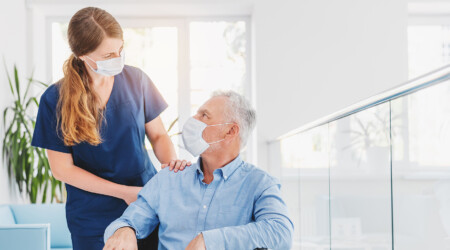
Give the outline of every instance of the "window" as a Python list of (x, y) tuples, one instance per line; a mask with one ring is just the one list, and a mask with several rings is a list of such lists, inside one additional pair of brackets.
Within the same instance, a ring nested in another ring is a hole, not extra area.
[(412, 78), (422, 75), (450, 63), (450, 25), (410, 25), (408, 28), (408, 50), (409, 76)]
[[(202, 103), (208, 99), (212, 91), (219, 89), (225, 90), (230, 89), (245, 95), (250, 99), (249, 48), (249, 22), (247, 18), (209, 19), (117, 19), (123, 28), (125, 43), (124, 47), (126, 64), (138, 67), (148, 74), (170, 106), (161, 116), (166, 130), (175, 119), (179, 118), (177, 125), (169, 131), (169, 135), (181, 131), (183, 124), (198, 108)], [(51, 23), (52, 31), (52, 72), (53, 82), (63, 77), (62, 66), (64, 62), (69, 56), (71, 52), (67, 42), (67, 22), (60, 22), (56, 21)], [(177, 150), (180, 156), (187, 159), (191, 156), (179, 146)], [(182, 145), (180, 136), (172, 136), (174, 145)], [(150, 148), (150, 143), (146, 141), (147, 147)], [(243, 157), (250, 157), (244, 152)], [(157, 160), (152, 156), (152, 160)]]
[[(408, 96), (408, 98), (402, 98), (392, 103), (394, 110), (401, 110), (398, 115), (393, 115), (393, 117), (398, 119), (393, 119), (392, 124), (394, 132), (403, 133), (403, 137), (399, 136), (395, 137), (394, 144), (398, 149), (394, 153), (393, 158), (399, 162), (397, 165), (402, 165), (408, 170), (413, 166), (417, 168), (428, 169), (432, 168), (437, 169), (448, 167), (450, 160), (450, 155), (440, 152), (446, 148), (442, 146), (448, 133), (446, 133), (449, 122), (448, 115), (443, 115), (449, 112), (448, 107), (448, 94), (450, 90), (449, 86), (445, 84), (421, 91), (420, 94), (413, 94)], [(450, 20), (447, 16), (439, 15), (429, 14), (410, 17), (408, 29), (408, 39), (409, 73), (410, 77), (416, 77), (449, 64), (450, 62)]]
[(191, 106), (191, 110), (197, 110), (202, 103), (207, 100), (211, 92), (217, 89), (231, 89), (244, 94), (244, 86), (246, 70), (246, 29), (244, 21), (228, 22), (210, 22), (196, 21), (190, 23), (190, 56)]

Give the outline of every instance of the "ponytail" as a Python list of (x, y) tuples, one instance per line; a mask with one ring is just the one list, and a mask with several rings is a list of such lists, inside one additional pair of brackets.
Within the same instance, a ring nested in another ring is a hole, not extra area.
[(61, 130), (64, 143), (67, 146), (72, 146), (84, 141), (92, 145), (97, 145), (101, 143), (100, 129), (101, 123), (104, 118), (103, 114), (99, 109), (98, 101), (98, 96), (92, 88), (91, 83), (91, 79), (83, 62), (72, 53), (63, 65), (64, 77), (60, 82), (59, 97), (57, 108), (57, 123)]

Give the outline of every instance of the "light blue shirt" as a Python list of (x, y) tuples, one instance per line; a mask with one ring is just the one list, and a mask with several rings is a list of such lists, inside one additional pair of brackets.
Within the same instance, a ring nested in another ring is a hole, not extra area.
[(184, 249), (197, 234), (202, 233), (208, 250), (231, 249), (252, 249), (259, 248), (282, 249), (290, 249), (293, 231), (293, 225), (287, 214), (287, 208), (281, 197), (280, 186), (276, 179), (252, 165), (245, 162), (239, 156), (225, 166), (214, 171), (214, 179), (209, 185), (203, 182), (204, 177), (201, 166), (201, 158), (191, 166), (180, 172), (176, 173), (165, 168), (152, 178), (143, 188), (138, 195), (138, 199), (127, 208), (121, 217), (111, 223), (106, 229), (104, 237), (105, 243), (120, 227), (131, 227), (135, 230), (138, 240), (147, 237), (159, 223), (159, 249)]

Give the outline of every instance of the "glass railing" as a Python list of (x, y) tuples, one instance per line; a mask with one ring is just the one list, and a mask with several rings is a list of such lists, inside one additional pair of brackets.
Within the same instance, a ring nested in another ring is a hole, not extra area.
[(312, 250), (332, 249), (397, 250), (439, 250), (450, 249), (450, 66), (447, 66), (356, 104), (343, 110), (297, 129), (270, 142), (270, 173), (277, 173), (282, 183), (282, 188), (295, 228), (293, 249)]

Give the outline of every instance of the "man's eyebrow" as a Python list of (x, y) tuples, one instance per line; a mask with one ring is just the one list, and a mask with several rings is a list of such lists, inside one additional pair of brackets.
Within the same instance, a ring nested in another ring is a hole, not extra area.
[(206, 109), (199, 109), (198, 112), (201, 113), (205, 113), (209, 115), (210, 115), (210, 112)]

